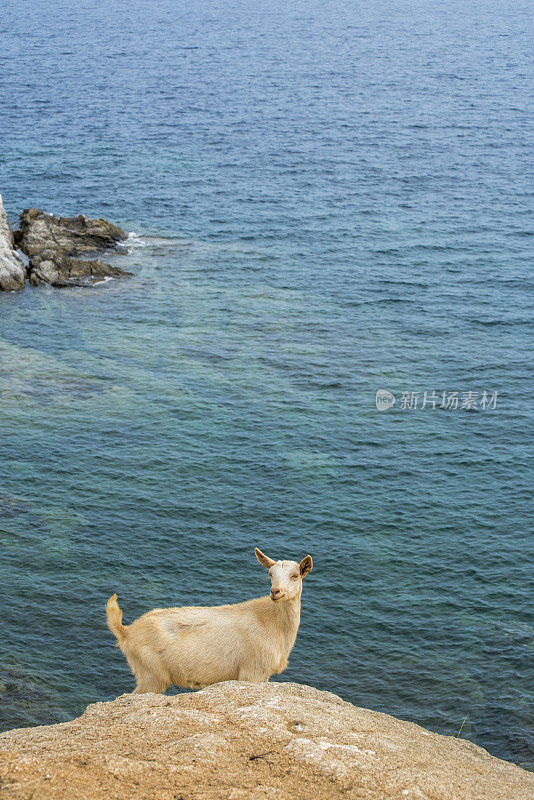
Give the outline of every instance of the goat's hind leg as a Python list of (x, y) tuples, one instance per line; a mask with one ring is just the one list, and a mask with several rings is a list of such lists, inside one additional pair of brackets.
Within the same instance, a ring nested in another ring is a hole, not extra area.
[(148, 664), (146, 659), (141, 659), (130, 654), (128, 660), (136, 681), (136, 686), (135, 693), (162, 693), (170, 686), (172, 682), (166, 670), (161, 668), (161, 666), (156, 659), (152, 659)]
[(170, 683), (159, 676), (145, 672), (140, 672), (140, 671), (135, 674), (137, 685), (133, 693), (162, 693), (169, 687)]

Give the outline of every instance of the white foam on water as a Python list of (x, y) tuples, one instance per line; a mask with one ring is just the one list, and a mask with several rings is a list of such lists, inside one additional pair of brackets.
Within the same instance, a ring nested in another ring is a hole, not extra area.
[(130, 249), (134, 249), (141, 248), (146, 246), (146, 241), (133, 231), (129, 232), (127, 237), (123, 244)]
[(92, 286), (96, 286), (107, 283), (108, 282), (113, 280), (115, 279), (111, 276), (105, 276), (102, 280), (94, 282), (92, 285)]

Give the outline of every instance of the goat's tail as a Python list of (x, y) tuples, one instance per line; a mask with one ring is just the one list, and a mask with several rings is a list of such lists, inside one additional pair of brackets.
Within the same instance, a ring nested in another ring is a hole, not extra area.
[(106, 609), (107, 625), (117, 639), (119, 646), (123, 643), (126, 633), (126, 627), (122, 623), (122, 611), (119, 607), (117, 601), (117, 594), (113, 594), (107, 602), (105, 607)]

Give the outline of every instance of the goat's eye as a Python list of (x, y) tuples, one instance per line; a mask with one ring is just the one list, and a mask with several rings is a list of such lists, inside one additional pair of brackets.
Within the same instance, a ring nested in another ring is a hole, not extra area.
[(299, 576), (295, 574), (291, 576), (292, 581), (293, 580), (296, 580), (298, 577)]

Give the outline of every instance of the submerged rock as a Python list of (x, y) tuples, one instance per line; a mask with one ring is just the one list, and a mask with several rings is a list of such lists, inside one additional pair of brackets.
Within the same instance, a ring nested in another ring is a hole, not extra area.
[(107, 277), (116, 278), (132, 274), (99, 260), (88, 260), (78, 257), (104, 250), (116, 249), (117, 244), (126, 238), (126, 233), (118, 227), (103, 219), (91, 219), (84, 215), (73, 217), (56, 217), (34, 208), (23, 210), (20, 219), (20, 230), (15, 232), (15, 244), (29, 257), (28, 276), (33, 286), (45, 281), (56, 287), (91, 285)]
[(32, 285), (38, 285), (42, 282), (46, 282), (58, 288), (73, 286), (82, 286), (91, 285), (102, 281), (108, 277), (124, 277), (132, 274), (98, 260), (88, 260), (72, 258), (68, 256), (60, 256), (47, 253), (40, 259), (30, 260), (29, 271), (29, 280)]
[[(64, 712), (58, 712), (60, 698), (35, 678), (29, 675), (21, 669), (6, 665), (0, 661), (0, 730), (4, 730), (9, 725), (17, 724), (24, 727), (49, 722), (53, 719), (57, 722), (63, 721), (67, 718)], [(2, 786), (0, 778), (0, 797)]]
[(25, 268), (23, 263), (14, 248), (14, 237), (3, 206), (1, 194), (0, 196), (0, 290), (7, 291), (20, 290), (24, 288), (25, 282)]
[(332, 694), (297, 684), (226, 682), (197, 692), (172, 696), (148, 694), (123, 695), (113, 702), (90, 705), (79, 719), (59, 725), (12, 731), (0, 735), (0, 782), (6, 799), (25, 800), (36, 792), (39, 798), (75, 797), (79, 800), (143, 800), (147, 798), (193, 800), (311, 800), (405, 800), (529, 800), (534, 794), (534, 776), (462, 739), (438, 735), (381, 713), (357, 708)]

